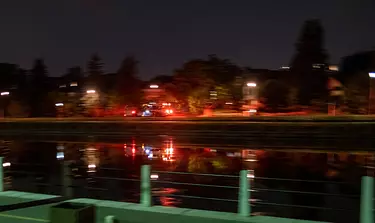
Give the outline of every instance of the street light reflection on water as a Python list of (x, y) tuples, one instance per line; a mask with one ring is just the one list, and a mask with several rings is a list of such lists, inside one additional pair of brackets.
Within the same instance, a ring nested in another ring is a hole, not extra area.
[[(31, 143), (20, 140), (16, 142), (9, 141), (0, 148), (4, 158), (4, 172), (11, 169), (26, 172), (40, 171), (47, 176), (36, 180), (42, 180), (43, 185), (58, 183), (61, 178), (61, 170), (65, 162), (72, 163), (72, 176), (74, 182), (80, 189), (77, 196), (81, 196), (122, 201), (139, 202), (139, 190), (140, 166), (146, 164), (151, 165), (152, 193), (156, 205), (187, 207), (192, 208), (214, 206), (202, 200), (190, 200), (178, 197), (179, 195), (192, 196), (212, 196), (221, 199), (223, 195), (230, 199), (238, 199), (235, 191), (205, 187), (193, 187), (192, 184), (225, 185), (232, 187), (238, 186), (239, 170), (248, 170), (247, 178), (251, 181), (252, 194), (256, 200), (267, 201), (260, 193), (252, 192), (260, 188), (273, 189), (277, 187), (294, 187), (291, 189), (304, 191), (304, 188), (281, 181), (275, 182), (266, 179), (310, 179), (320, 173), (319, 179), (328, 180), (333, 175), (332, 171), (327, 173), (333, 165), (335, 174), (346, 169), (350, 170), (348, 174), (341, 174), (343, 180), (349, 180), (354, 179), (357, 173), (361, 174), (360, 168), (366, 164), (366, 158), (370, 153), (353, 155), (349, 152), (316, 152), (300, 150), (278, 150), (235, 148), (228, 146), (220, 147), (214, 144), (198, 145), (182, 145), (170, 137), (149, 141), (131, 138), (115, 143), (104, 143), (92, 141), (83, 143), (79, 142), (50, 143), (45, 142)], [(10, 180), (8, 189), (32, 192), (49, 193), (47, 188), (33, 188), (32, 183), (25, 183), (27, 178), (20, 175), (7, 175)], [(20, 163), (33, 163), (40, 167), (34, 169), (16, 165)], [(229, 205), (225, 204), (219, 207), (224, 209)], [(90, 187), (92, 191), (85, 189)], [(127, 181), (122, 179), (132, 179)], [(190, 185), (181, 185), (185, 183)]]

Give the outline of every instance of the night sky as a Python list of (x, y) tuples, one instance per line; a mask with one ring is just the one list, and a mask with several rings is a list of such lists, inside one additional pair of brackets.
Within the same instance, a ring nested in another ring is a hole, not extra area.
[(210, 54), (216, 54), (221, 57), (228, 58), (241, 65), (256, 68), (276, 68), (289, 63), (294, 51), (294, 44), (304, 20), (312, 18), (321, 19), (326, 32), (326, 46), (331, 58), (331, 63), (338, 63), (341, 57), (357, 51), (373, 49), (375, 45), (375, 0), (260, 0), (107, 0), (12, 0), (2, 2), (0, 8), (0, 62), (18, 63), (24, 68), (30, 68), (34, 57), (44, 57), (51, 76), (58, 76), (64, 73), (66, 68), (76, 65), (84, 66), (92, 52), (98, 52), (104, 60), (106, 72), (114, 72), (125, 55), (134, 54), (140, 62), (140, 78), (146, 79), (159, 74), (170, 74), (185, 61), (192, 58), (203, 58)]

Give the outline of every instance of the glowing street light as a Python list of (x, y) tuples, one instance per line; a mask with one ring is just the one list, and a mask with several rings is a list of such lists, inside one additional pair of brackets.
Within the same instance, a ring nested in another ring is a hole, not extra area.
[(149, 87), (153, 89), (156, 89), (160, 87), (157, 85), (150, 85)]
[(11, 165), (11, 163), (9, 162), (5, 162), (1, 165), (3, 165), (3, 167), (10, 167)]
[(91, 90), (87, 90), (86, 93), (89, 94), (95, 94), (97, 92), (95, 90), (89, 89)]
[(375, 78), (375, 72), (369, 72), (369, 77), (371, 78)]
[(55, 106), (57, 107), (61, 107), (65, 105), (62, 103), (56, 103)]
[(10, 94), (10, 92), (1, 92), (1, 96), (6, 96)]
[(247, 83), (247, 86), (250, 87), (256, 87), (257, 85), (257, 84), (253, 82), (251, 82)]
[(151, 174), (150, 176), (151, 180), (157, 180), (159, 178), (158, 174)]

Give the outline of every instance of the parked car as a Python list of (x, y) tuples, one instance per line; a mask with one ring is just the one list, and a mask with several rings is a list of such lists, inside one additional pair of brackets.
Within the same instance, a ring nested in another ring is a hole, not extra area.
[(143, 110), (141, 108), (133, 107), (126, 107), (124, 111), (124, 117), (140, 117), (142, 116)]

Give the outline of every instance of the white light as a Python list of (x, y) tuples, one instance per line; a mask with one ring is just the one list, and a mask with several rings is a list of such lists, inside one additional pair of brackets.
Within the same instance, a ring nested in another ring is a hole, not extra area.
[(150, 153), (148, 156), (149, 159), (152, 159), (153, 157), (153, 153)]
[(59, 152), (56, 154), (56, 158), (59, 160), (65, 159), (64, 158), (64, 153), (63, 152)]
[(248, 85), (246, 86), (251, 87), (256, 87), (257, 86), (256, 83), (251, 82), (246, 84)]
[(338, 66), (332, 65), (330, 65), (329, 68), (330, 71), (339, 71), (339, 70)]
[(10, 167), (11, 165), (11, 163), (10, 162), (6, 162), (2, 164), (4, 168), (5, 167)]
[(234, 103), (230, 102), (227, 102), (224, 104), (228, 105), (232, 105)]
[(94, 164), (90, 164), (89, 163), (88, 168), (93, 169), (97, 168), (96, 167), (96, 165)]
[(55, 106), (58, 107), (64, 106), (64, 104), (62, 103), (56, 103)]
[(5, 96), (11, 94), (8, 92), (1, 92), (1, 96)]
[(86, 93), (89, 94), (93, 94), (97, 92), (94, 90), (87, 90)]
[(249, 112), (252, 113), (256, 113), (258, 111), (255, 109), (250, 109)]
[(69, 85), (73, 87), (74, 86), (78, 86), (78, 83), (77, 82), (73, 82)]
[(251, 178), (251, 179), (255, 178), (255, 174), (254, 170), (248, 170), (247, 177), (247, 178)]
[(159, 86), (157, 85), (151, 85), (148, 87), (155, 89), (159, 88)]
[(369, 77), (371, 78), (375, 78), (375, 72), (369, 72)]
[(151, 179), (155, 180), (159, 178), (158, 174), (151, 174), (150, 177)]

